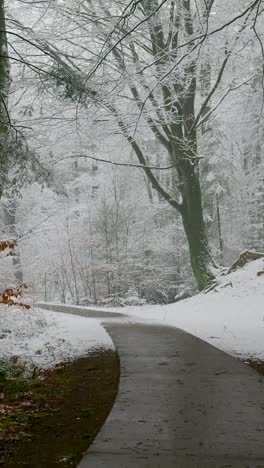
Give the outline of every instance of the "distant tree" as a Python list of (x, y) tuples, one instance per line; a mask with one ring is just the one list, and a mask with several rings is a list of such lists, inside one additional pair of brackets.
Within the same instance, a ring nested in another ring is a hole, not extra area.
[(5, 19), (5, 9), (4, 0), (0, 0), (0, 199), (2, 197), (8, 170), (8, 156), (10, 137), (10, 125), (11, 123), (8, 110), (8, 96), (10, 80), (9, 65), (9, 60), (7, 50), (7, 41)]
[(258, 57), (258, 63), (263, 62), (262, 67), (256, 66), (257, 72), (252, 84), (250, 107), (247, 114), (250, 116), (250, 123), (246, 129), (246, 134), (243, 140), (243, 145), (244, 169), (247, 179), (249, 222), (250, 233), (249, 234), (250, 248), (264, 250), (264, 134), (263, 125), (264, 121), (263, 117), (264, 101), (264, 85), (263, 78), (264, 57)]

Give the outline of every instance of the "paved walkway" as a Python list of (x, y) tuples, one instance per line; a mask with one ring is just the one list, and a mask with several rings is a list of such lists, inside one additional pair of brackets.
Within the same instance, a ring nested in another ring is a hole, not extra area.
[(78, 468), (264, 468), (264, 385), (257, 373), (235, 359), (204, 342), (180, 330), (169, 327), (122, 322), (121, 316), (119, 323), (115, 320), (104, 325), (116, 345), (121, 361), (121, 374), (119, 392), (111, 412), (91, 447), (80, 463)]

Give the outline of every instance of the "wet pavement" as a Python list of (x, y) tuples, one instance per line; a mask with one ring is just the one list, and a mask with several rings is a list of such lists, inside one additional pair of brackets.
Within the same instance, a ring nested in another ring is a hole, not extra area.
[(239, 361), (197, 338), (178, 329), (166, 326), (137, 323), (130, 323), (121, 317), (111, 322), (111, 314), (107, 313), (110, 320), (104, 326), (116, 345), (121, 360), (121, 372), (119, 392), (111, 412), (94, 442), (79, 464), (78, 468), (229, 468), (264, 468), (264, 384), (260, 375)]
[(113, 318), (124, 317), (125, 315), (121, 313), (117, 312), (113, 312), (104, 310), (100, 310), (99, 308), (91, 308), (87, 309), (87, 307), (77, 306), (73, 306), (69, 308), (69, 306), (53, 304), (43, 303), (37, 303), (37, 306), (43, 309), (51, 311), (67, 313), (74, 315), (81, 316), (89, 318), (96, 318), (100, 319), (105, 318)]

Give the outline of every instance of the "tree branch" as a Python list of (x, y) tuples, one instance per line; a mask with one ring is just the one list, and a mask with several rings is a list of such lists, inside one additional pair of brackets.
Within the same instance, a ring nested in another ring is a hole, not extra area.
[(126, 167), (130, 167), (143, 169), (160, 170), (160, 171), (165, 170), (169, 170), (177, 166), (176, 165), (164, 166), (162, 166), (164, 167), (147, 165), (129, 163), (125, 163), (115, 162), (111, 160), (104, 159), (89, 155), (85, 154), (76, 154), (74, 155), (68, 156), (60, 159), (55, 162), (54, 165), (55, 165), (67, 159), (81, 158), (86, 159), (86, 158), (99, 162), (106, 163), (117, 166)]

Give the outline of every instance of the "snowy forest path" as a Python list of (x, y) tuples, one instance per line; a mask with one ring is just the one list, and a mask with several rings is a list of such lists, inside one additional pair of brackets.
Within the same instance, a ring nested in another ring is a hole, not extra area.
[[(153, 324), (129, 322), (125, 316), (116, 316), (111, 312), (105, 312), (109, 318), (103, 325), (115, 343), (121, 362), (121, 372), (119, 392), (111, 412), (92, 445), (79, 464), (79, 468), (231, 468), (264, 468), (264, 399), (263, 384), (257, 373), (234, 358), (193, 336), (175, 328)], [(78, 314), (77, 308), (71, 309), (68, 305), (67, 312)], [(55, 311), (62, 311), (63, 306), (52, 306)], [(98, 319), (104, 318), (101, 311), (97, 311)], [(91, 317), (87, 309), (86, 316)], [(95, 309), (91, 315), (95, 318)]]

